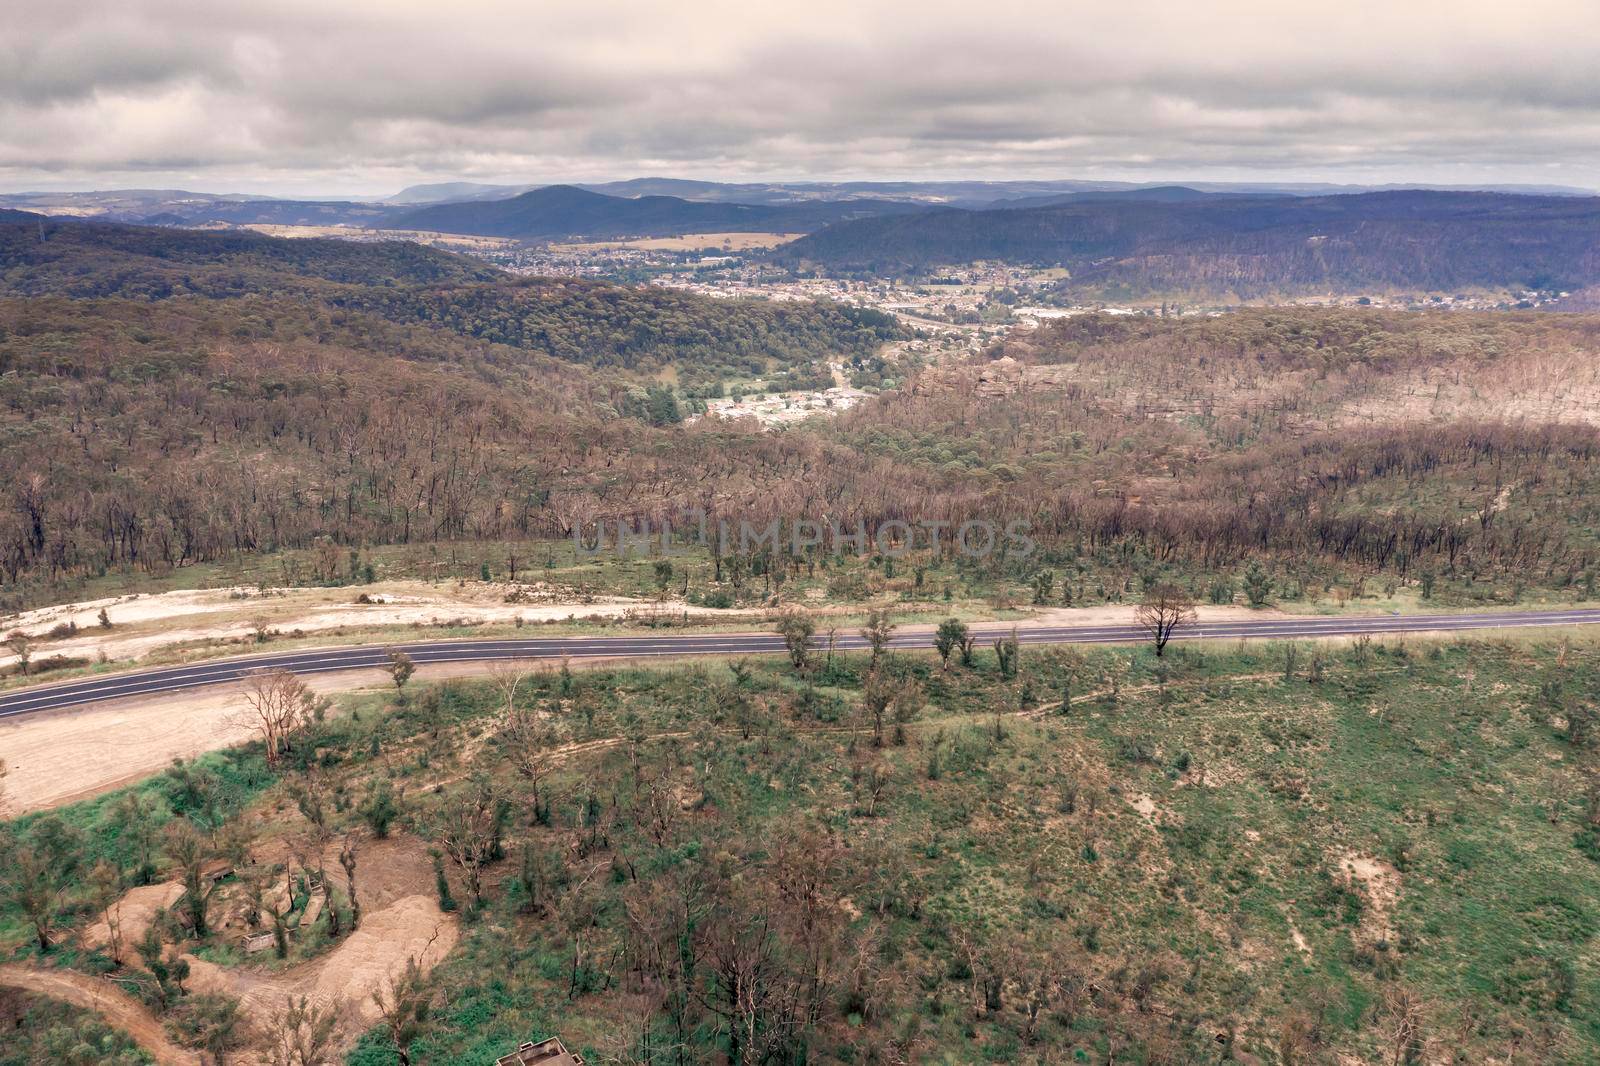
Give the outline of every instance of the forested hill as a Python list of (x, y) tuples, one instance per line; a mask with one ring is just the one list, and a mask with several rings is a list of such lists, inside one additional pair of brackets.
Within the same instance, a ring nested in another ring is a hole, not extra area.
[(826, 358), (867, 354), (900, 333), (892, 317), (837, 305), (714, 300), (682, 292), (567, 279), (517, 278), (472, 259), (403, 242), (361, 243), (337, 240), (274, 238), (250, 233), (197, 231), (50, 221), (41, 240), (38, 223), (0, 225), (0, 296), (162, 300), (184, 296), (224, 299), (250, 298), (254, 313), (270, 313), (267, 297), (310, 299), (331, 309), (364, 312), (401, 325), (421, 325), (592, 366), (651, 371), (671, 365), (683, 381), (765, 373), (775, 365), (807, 365)]
[(485, 263), (407, 242), (358, 243), (333, 239), (282, 239), (246, 232), (198, 231), (113, 224), (50, 220), (42, 229), (33, 219), (0, 225), (0, 295), (94, 297), (159, 299), (188, 294), (212, 297), (315, 292), (321, 283), (368, 286), (439, 285), (489, 281), (507, 276)]
[(744, 374), (763, 374), (770, 359), (793, 365), (834, 355), (872, 354), (882, 342), (901, 336), (901, 329), (889, 314), (837, 304), (714, 300), (681, 291), (651, 287), (636, 288), (601, 282), (563, 278), (511, 280), (489, 285), (396, 289), (366, 288), (335, 297), (334, 304), (372, 312), (390, 321), (430, 323), (469, 337), (536, 351), (592, 366), (646, 369), (675, 363), (682, 375), (717, 367)]
[(1407, 191), (1319, 197), (1223, 197), (1173, 202), (1105, 200), (1020, 209), (976, 211), (952, 209), (839, 223), (775, 251), (775, 258), (789, 263), (883, 272), (905, 272), (981, 260), (1066, 266), (1074, 271), (1070, 289), (1082, 295), (1127, 296), (1166, 293), (1250, 298), (1300, 292), (1400, 290), (1448, 291), (1476, 287), (1579, 288), (1600, 279), (1600, 198), (1544, 197), (1483, 193)]

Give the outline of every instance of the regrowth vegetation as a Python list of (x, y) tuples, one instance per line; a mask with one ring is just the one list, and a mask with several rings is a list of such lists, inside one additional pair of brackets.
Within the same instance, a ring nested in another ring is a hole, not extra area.
[[(365, 799), (388, 787), (400, 810), (387, 832), (434, 848), (433, 894), (465, 927), (459, 946), (431, 973), (401, 958), (379, 991), (351, 1063), (485, 1061), (523, 1041), (557, 1033), (592, 1057), (679, 1061), (938, 1056), (973, 1062), (1017, 1059), (1427, 1061), (1448, 1051), (1477, 1060), (1581, 1061), (1592, 1053), (1600, 992), (1585, 962), (1600, 910), (1595, 873), (1593, 689), (1600, 665), (1592, 646), (1445, 644), (1142, 650), (1004, 648), (957, 656), (886, 651), (656, 671), (515, 672), (489, 682), (414, 687), (302, 727), (273, 772), (260, 747), (175, 771), (131, 793), (8, 826), (7, 855), (40, 848), (80, 870), (101, 863), (109, 894), (76, 882), (46, 908), (51, 946), (40, 948), (24, 904), (27, 864), (6, 862), (5, 942), (24, 964), (117, 968), (106, 946), (85, 952), (79, 937), (122, 886), (166, 877), (185, 884), (170, 921), (116, 969), (157, 1011), (226, 1024), (182, 969), (194, 957), (267, 976), (277, 962), (225, 952), (215, 923), (251, 895), (229, 881), (216, 888), (207, 924), (196, 921), (193, 842), (208, 856), (281, 855), (278, 838), (375, 848)], [(315, 937), (290, 936), (289, 954), (328, 950), (370, 920), (318, 849), (297, 844), (310, 894), (327, 893)], [(297, 1048), (339, 1045), (323, 1009), (293, 998), (239, 1038)], [(276, 904), (267, 899), (258, 920), (270, 935)]]

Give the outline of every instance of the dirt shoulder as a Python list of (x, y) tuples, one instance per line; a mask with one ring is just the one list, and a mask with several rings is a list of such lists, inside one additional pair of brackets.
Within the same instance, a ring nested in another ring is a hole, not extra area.
[[(537, 625), (588, 620), (609, 621), (651, 617), (736, 619), (763, 611), (709, 609), (683, 603), (610, 596), (576, 598), (536, 584), (519, 585), (473, 582), (434, 585), (418, 581), (394, 581), (359, 587), (267, 589), (237, 587), (128, 596), (64, 604), (0, 618), (0, 633), (22, 632), (34, 640), (33, 658), (61, 657), (92, 662), (138, 662), (156, 653), (185, 647), (226, 654), (252, 650), (257, 632), (300, 636), (341, 632), (465, 625)], [(0, 648), (0, 668), (15, 664), (15, 654)]]
[[(244, 717), (240, 686), (228, 685), (175, 693), (133, 697), (38, 714), (0, 722), (0, 750), (7, 764), (6, 798), (10, 815), (77, 802), (162, 772), (176, 758), (189, 758), (248, 740), (253, 731)], [(379, 671), (352, 671), (313, 677), (309, 681), (319, 693), (346, 692), (379, 685), (387, 681)]]
[[(248, 741), (255, 734), (244, 714), (241, 685), (218, 685), (185, 692), (132, 697), (0, 721), (0, 755), (8, 766), (2, 815), (8, 817), (85, 800), (162, 772), (177, 758), (188, 758)], [(391, 689), (391, 680), (380, 670), (354, 670), (307, 676), (305, 682), (319, 694), (330, 695)], [(415, 678), (424, 681), (487, 676), (496, 664), (469, 662), (419, 665)], [(569, 664), (582, 669), (607, 660), (586, 658)]]

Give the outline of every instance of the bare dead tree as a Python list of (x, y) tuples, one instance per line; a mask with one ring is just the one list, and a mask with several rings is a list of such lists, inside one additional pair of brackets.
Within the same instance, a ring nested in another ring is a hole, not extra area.
[(509, 718), (515, 712), (517, 693), (534, 669), (527, 661), (513, 659), (495, 662), (490, 668), (489, 675), (492, 683), (502, 699), (505, 715)]
[(341, 924), (331, 879), (327, 874), (324, 857), (334, 837), (334, 833), (320, 782), (310, 775), (292, 792), (298, 808), (309, 824), (310, 829), (300, 860), (303, 867), (315, 870), (322, 894), (329, 936), (337, 938), (341, 933)]
[(339, 857), (339, 861), (344, 873), (351, 913), (350, 918), (350, 928), (353, 933), (359, 926), (361, 915), (361, 908), (357, 893), (356, 877), (358, 854), (359, 838), (355, 832), (347, 832), (344, 838)]
[[(410, 1066), (410, 1046), (419, 1034), (428, 1017), (435, 999), (435, 993), (427, 984), (417, 956), (412, 954), (399, 974), (390, 976), (386, 988), (381, 986), (373, 992), (372, 999), (379, 1011), (384, 1028), (402, 1066)], [(423, 952), (424, 956), (433, 944), (431, 939)]]
[(1142, 603), (1134, 609), (1136, 622), (1149, 634), (1158, 656), (1163, 655), (1165, 646), (1180, 627), (1193, 623), (1197, 618), (1194, 602), (1185, 591), (1172, 584), (1158, 584), (1147, 590)]
[(1425, 1032), (1426, 1013), (1420, 995), (1405, 986), (1397, 985), (1388, 988), (1380, 1005), (1378, 1022), (1386, 1061), (1391, 1066), (1406, 1066), (1423, 1061), (1427, 1043)]
[(750, 899), (729, 899), (721, 917), (704, 931), (704, 956), (714, 979), (700, 996), (702, 1004), (719, 1018), (728, 1040), (730, 1061), (741, 1066), (756, 1066), (781, 1059), (798, 1038), (806, 1013), (804, 1002), (804, 978), (788, 969), (779, 937), (773, 929), (770, 918)]
[(485, 780), (469, 792), (448, 799), (438, 813), (431, 832), (435, 840), (462, 874), (475, 906), (481, 907), (483, 900), (482, 870), (498, 853), (507, 805), (496, 789)]
[(261, 735), (269, 766), (276, 767), (283, 753), (291, 748), (295, 738), (325, 711), (326, 703), (315, 695), (306, 684), (290, 671), (279, 669), (252, 673), (246, 676), (243, 698), (247, 709), (246, 718)]
[(273, 1066), (326, 1066), (335, 1059), (339, 1016), (334, 1009), (313, 1004), (306, 996), (291, 999), (271, 1017), (267, 1026), (268, 1058)]
[(519, 774), (530, 783), (532, 794), (532, 817), (534, 822), (543, 822), (547, 816), (547, 809), (542, 792), (543, 783), (553, 765), (553, 733), (535, 709), (514, 707), (509, 711), (507, 723), (501, 734), (506, 754)]

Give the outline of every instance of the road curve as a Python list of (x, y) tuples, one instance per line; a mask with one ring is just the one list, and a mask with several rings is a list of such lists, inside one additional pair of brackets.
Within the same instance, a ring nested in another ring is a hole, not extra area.
[[(348, 646), (219, 659), (178, 666), (132, 671), (0, 693), (0, 720), (122, 697), (149, 695), (238, 681), (253, 672), (274, 669), (310, 674), (386, 666), (389, 650), (401, 650), (418, 664), (576, 658), (648, 659), (716, 655), (747, 655), (783, 653), (783, 639), (775, 634), (705, 634), (660, 636), (575, 636), (514, 639), (460, 640)], [(1600, 609), (1400, 616), (1396, 615), (1269, 619), (1197, 623), (1181, 628), (1173, 639), (1291, 639), (1528, 627), (1600, 624)], [(1091, 626), (1018, 625), (1017, 640), (1025, 644), (1133, 644), (1148, 638), (1133, 623)], [(930, 648), (931, 634), (900, 633), (891, 642), (896, 649)], [(840, 634), (834, 646), (840, 650), (861, 650), (868, 645), (857, 633)], [(984, 636), (997, 636), (1001, 629), (990, 624)]]

